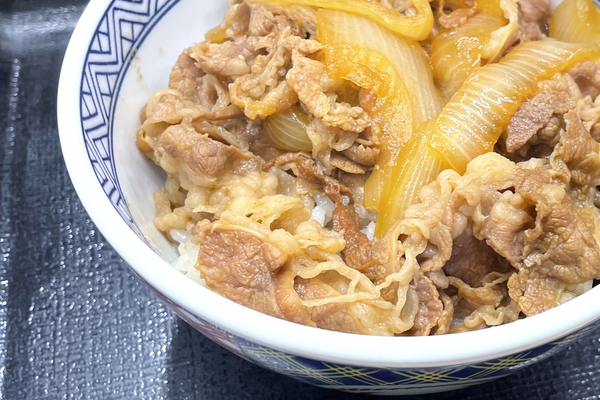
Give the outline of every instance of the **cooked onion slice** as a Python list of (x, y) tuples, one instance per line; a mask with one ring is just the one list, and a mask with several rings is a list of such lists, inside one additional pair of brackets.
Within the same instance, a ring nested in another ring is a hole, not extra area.
[(476, 0), (476, 8), (489, 15), (500, 17), (505, 17), (505, 12), (503, 8), (500, 0)]
[(365, 185), (364, 206), (377, 209), (382, 190), (390, 175), (400, 151), (408, 141), (413, 131), (413, 124), (409, 97), (406, 89), (394, 68), (386, 58), (374, 51), (345, 45), (329, 46), (325, 57), (329, 77), (349, 80), (358, 86), (369, 90), (377, 97), (372, 111), (381, 123), (384, 131), (380, 141), (380, 154), (377, 164)]
[(431, 31), (433, 26), (433, 14), (428, 0), (413, 0), (412, 3), (417, 12), (415, 15), (401, 15), (398, 11), (384, 7), (379, 2), (367, 0), (255, 0), (260, 2), (276, 6), (285, 6), (294, 5), (318, 7), (329, 10), (341, 11), (366, 17), (380, 26), (390, 31), (415, 40), (425, 40)]
[(454, 29), (444, 30), (433, 39), (431, 46), (431, 61), (433, 68), (434, 76), (448, 100), (453, 96), (474, 69), (483, 65), (488, 61), (483, 58), (483, 50), (491, 38), (492, 33), (504, 25), (503, 18), (496, 17), (485, 13), (481, 13), (469, 19), (464, 25)]
[(430, 129), (433, 125), (433, 120), (426, 123), (416, 132), (412, 136), (410, 140), (400, 153), (390, 176), (387, 180), (383, 193), (375, 230), (375, 236), (382, 237), (393, 224), (403, 217), (407, 208), (416, 202), (421, 188), (433, 181), (441, 171), (448, 168), (448, 164), (439, 153), (431, 148), (428, 144), (431, 138), (431, 133)]
[(517, 47), (498, 63), (487, 65), (476, 70), (444, 108), (433, 126), (431, 145), (442, 154), (454, 170), (463, 173), (469, 161), (482, 154), (491, 151), (498, 138), (505, 129), (520, 103), (528, 97), (536, 88), (539, 81), (551, 78), (554, 74), (562, 72), (585, 60), (597, 60), (600, 56), (600, 47), (590, 47), (565, 43), (551, 40), (524, 43)]
[(306, 128), (309, 123), (308, 116), (296, 105), (284, 111), (271, 115), (265, 119), (264, 126), (265, 136), (273, 146), (281, 150), (297, 152), (300, 151), (312, 151), (312, 144), (306, 132)]
[[(483, 49), (481, 56), (491, 62), (497, 62), (506, 52), (520, 37), (519, 14), (518, 0), (501, 0), (499, 4), (504, 13), (504, 17), (509, 23), (492, 32), (490, 37)], [(488, 6), (485, 10), (493, 15), (497, 15), (494, 10), (494, 6)]]
[(600, 11), (592, 0), (564, 0), (555, 10), (549, 26), (549, 33), (551, 37), (565, 42), (587, 44), (600, 44)]
[(326, 45), (347, 45), (372, 50), (379, 53), (391, 63), (410, 95), (413, 117), (413, 128), (417, 127), (428, 120), (437, 116), (445, 103), (441, 94), (434, 85), (432, 68), (427, 55), (418, 42), (400, 37), (392, 34), (366, 18), (342, 12), (319, 10), (317, 14), (319, 40)]
[[(444, 104), (442, 96), (434, 85), (431, 66), (424, 51), (418, 43), (392, 34), (371, 21), (362, 17), (337, 11), (319, 10), (317, 14), (319, 39), (331, 49), (335, 49), (325, 61), (330, 75), (351, 80), (359, 86), (370, 90), (378, 96), (377, 118), (381, 120), (384, 130), (380, 159), (372, 175), (365, 185), (364, 206), (371, 209), (379, 210), (383, 189), (393, 168), (398, 168), (397, 156), (403, 146), (409, 139), (413, 131), (424, 122), (438, 115)], [(398, 199), (386, 197), (385, 202), (397, 203)], [(339, 52), (345, 48), (346, 56)]]

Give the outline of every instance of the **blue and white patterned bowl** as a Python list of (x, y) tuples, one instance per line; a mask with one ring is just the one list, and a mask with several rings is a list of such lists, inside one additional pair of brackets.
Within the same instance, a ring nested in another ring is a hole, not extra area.
[(496, 379), (557, 352), (577, 337), (592, 330), (600, 317), (600, 289), (596, 288), (564, 305), (541, 315), (487, 330), (435, 337), (372, 337), (332, 332), (298, 325), (261, 314), (229, 301), (196, 284), (172, 268), (168, 262), (176, 257), (175, 249), (153, 228), (154, 207), (151, 194), (162, 186), (165, 176), (141, 155), (135, 145), (134, 137), (139, 125), (139, 111), (153, 91), (167, 85), (169, 72), (177, 57), (185, 48), (202, 39), (205, 31), (219, 23), (227, 6), (227, 0), (92, 0), (77, 26), (66, 55), (60, 80), (58, 110), (61, 143), (68, 169), (76, 189), (86, 209), (105, 237), (146, 284), (179, 315), (199, 331), (239, 356), (264, 367), (310, 384), (347, 391), (384, 394), (406, 394), (451, 390)]

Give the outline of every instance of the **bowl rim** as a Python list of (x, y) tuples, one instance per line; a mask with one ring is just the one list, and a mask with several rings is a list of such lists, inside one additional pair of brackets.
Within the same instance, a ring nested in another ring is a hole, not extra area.
[(600, 318), (600, 288), (595, 288), (561, 306), (532, 317), (484, 330), (446, 335), (422, 337), (381, 337), (335, 332), (300, 325), (263, 314), (224, 298), (186, 277), (161, 258), (137, 236), (119, 215), (103, 191), (96, 177), (86, 151), (81, 124), (80, 88), (87, 51), (104, 13), (114, 0), (91, 0), (78, 22), (66, 51), (60, 76), (57, 107), (60, 142), (68, 172), (78, 195), (89, 216), (107, 241), (141, 278), (181, 308), (220, 328), (249, 341), (295, 355), (317, 360), (359, 366), (386, 368), (425, 368), (461, 365), (491, 360), (531, 349), (571, 334)]

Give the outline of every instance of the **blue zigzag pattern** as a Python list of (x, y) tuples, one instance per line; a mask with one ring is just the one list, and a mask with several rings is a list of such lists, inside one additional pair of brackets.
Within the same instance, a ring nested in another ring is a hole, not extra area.
[(117, 96), (124, 77), (139, 47), (157, 22), (180, 0), (114, 0), (108, 8), (97, 28), (88, 50), (82, 77), (80, 105), (84, 138), (89, 158), (97, 178), (110, 201), (127, 224), (142, 238), (144, 237), (135, 223), (122, 193), (116, 170), (113, 147), (113, 126)]

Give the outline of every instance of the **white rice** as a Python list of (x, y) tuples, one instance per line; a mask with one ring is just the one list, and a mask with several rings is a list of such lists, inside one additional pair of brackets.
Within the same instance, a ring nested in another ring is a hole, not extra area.
[(335, 207), (334, 202), (330, 198), (326, 196), (317, 195), (314, 196), (315, 203), (316, 205), (311, 216), (311, 218), (317, 221), (324, 227), (331, 222), (332, 218), (333, 211)]
[(376, 226), (375, 222), (371, 221), (368, 225), (361, 229), (361, 232), (365, 234), (368, 238), (368, 239), (372, 241), (374, 237), (374, 233), (375, 227)]
[(326, 225), (325, 222), (327, 215), (327, 210), (323, 207), (319, 206), (315, 206), (312, 211), (311, 215), (311, 219), (317, 221), (320, 225), (324, 227)]
[(185, 231), (181, 230), (171, 230), (170, 233), (171, 237), (176, 241), (180, 243), (178, 247), (179, 256), (172, 264), (172, 266), (194, 281), (204, 286), (207, 286), (205, 280), (201, 278), (200, 273), (195, 267), (199, 252), (199, 245), (192, 241), (192, 236)]
[(357, 206), (356, 209), (358, 215), (362, 223), (362, 219), (363, 220), (369, 221), (364, 225), (371, 223), (371, 222), (376, 223), (377, 217), (377, 212), (373, 210), (369, 210), (362, 206)]
[(175, 229), (173, 229), (169, 231), (169, 233), (172, 239), (181, 244), (189, 241), (191, 237), (191, 236), (187, 231), (183, 230)]

